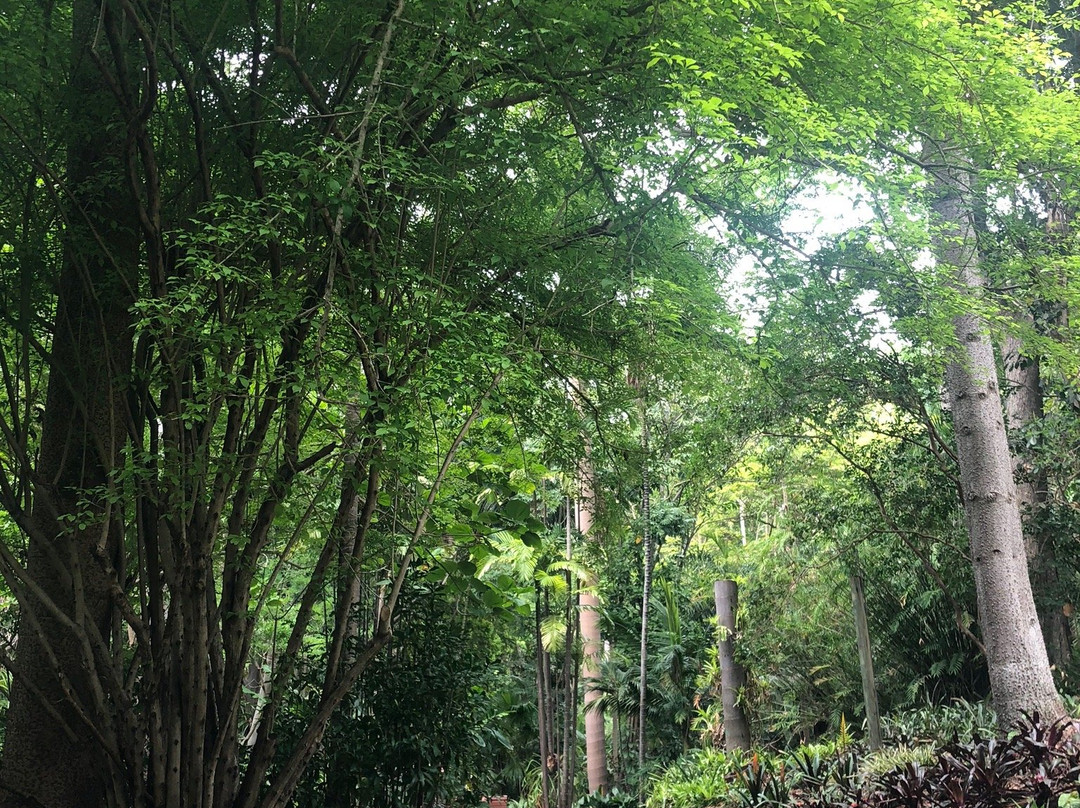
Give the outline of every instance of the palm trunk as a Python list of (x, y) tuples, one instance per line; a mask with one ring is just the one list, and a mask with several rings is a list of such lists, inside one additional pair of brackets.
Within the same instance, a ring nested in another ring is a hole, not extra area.
[(647, 676), (648, 624), (649, 606), (652, 584), (652, 560), (653, 552), (650, 519), (650, 484), (648, 463), (649, 439), (646, 404), (642, 398), (642, 444), (644, 452), (642, 475), (643, 566), (642, 600), (640, 626), (638, 729), (637, 745), (639, 770), (644, 770), (646, 759)]
[(536, 667), (539, 755), (541, 782), (541, 787), (539, 808), (549, 808), (550, 784), (550, 760), (551, 750), (548, 743), (549, 732), (548, 727), (548, 702), (546, 681), (547, 675), (542, 638), (541, 588), (538, 581), (534, 587), (536, 597), (534, 630), (536, 649)]
[(737, 583), (732, 580), (717, 580), (714, 584), (715, 607), (720, 636), (718, 647), (718, 655), (721, 667), (721, 692), (724, 720), (725, 745), (728, 750), (740, 749), (750, 750), (751, 739), (748, 721), (740, 703), (740, 695), (746, 684), (746, 672), (735, 656), (734, 646), (736, 634), (737, 596)]
[[(581, 676), (584, 681), (585, 727), (586, 741), (586, 764), (589, 793), (606, 793), (608, 789), (604, 712), (591, 706), (602, 697), (594, 682), (598, 678), (603, 650), (599, 616), (599, 599), (592, 587), (579, 590), (580, 631), (582, 646), (582, 659)], [(582, 485), (582, 497), (578, 505), (578, 529), (583, 536), (589, 536), (592, 528), (594, 503), (591, 466), (585, 461), (587, 470)]]
[[(579, 589), (579, 622), (582, 645), (582, 662), (580, 675), (585, 681), (585, 704), (586, 766), (589, 793), (607, 793), (609, 785), (606, 756), (605, 720), (602, 711), (591, 706), (603, 695), (595, 688), (594, 683), (599, 674), (601, 660), (604, 649), (599, 620), (599, 600), (592, 586)], [(592, 533), (596, 504), (596, 495), (589, 437), (585, 433), (583, 455), (579, 472), (580, 496), (577, 503), (576, 520), (579, 533), (588, 540), (596, 540)], [(581, 401), (574, 396), (579, 388), (577, 382), (571, 382), (572, 396), (576, 408), (581, 411)], [(569, 558), (570, 547), (568, 535), (567, 553)]]

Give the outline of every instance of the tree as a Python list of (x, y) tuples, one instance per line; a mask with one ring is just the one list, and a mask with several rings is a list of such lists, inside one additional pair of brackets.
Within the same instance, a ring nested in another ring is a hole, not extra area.
[[(858, 3), (845, 11), (811, 0), (787, 8), (674, 1), (646, 7), (610, 0), (573, 10), (560, 0), (306, 6), (77, 0), (4, 8), (0, 26), (30, 32), (5, 49), (2, 156), (20, 182), (0, 188), (2, 286), (0, 503), (21, 533), (0, 547), (0, 568), (21, 609), (15, 692), (3, 771), (13, 805), (24, 797), (57, 808), (102, 799), (113, 805), (282, 806), (289, 803), (338, 708), (391, 638), (403, 591), (417, 564), (442, 563), (475, 580), (455, 551), (488, 545), (492, 526), (523, 535), (536, 532), (525, 502), (484, 511), (461, 475), (460, 452), (485, 411), (527, 417), (519, 433), (541, 440), (569, 416), (564, 381), (575, 376), (625, 396), (625, 368), (721, 345), (714, 261), (692, 221), (688, 200), (728, 217), (731, 231), (775, 234), (808, 162), (866, 170), (851, 154), (869, 148), (901, 189), (913, 173), (894, 153), (908, 147), (928, 87), (945, 99), (934, 121), (951, 121), (965, 93), (950, 83), (952, 63), (927, 70), (924, 54), (962, 52), (995, 70), (984, 83), (1002, 109), (1037, 60), (1000, 58), (1044, 46), (999, 21), (963, 26), (947, 9)], [(303, 682), (318, 695), (287, 754), (276, 739), (289, 694)], [(40, 774), (48, 741), (63, 734), (81, 793)], [(255, 721), (243, 688), (254, 658), (274, 660)], [(1003, 127), (977, 131), (966, 144), (1008, 142), (1014, 164), (1034, 139)], [(605, 409), (591, 410), (597, 450), (628, 412), (599, 397)], [(369, 604), (357, 589), (364, 573), (385, 583)], [(642, 329), (643, 277), (658, 316)], [(38, 733), (26, 719), (39, 701), (51, 720)], [(379, 604), (370, 630), (358, 629), (357, 610)], [(48, 92), (67, 80), (75, 92), (61, 100)], [(941, 40), (924, 15), (947, 24)], [(1075, 120), (1061, 115), (1062, 144)], [(34, 316), (56, 307), (51, 323)]]
[[(1005, 427), (994, 350), (985, 325), (976, 310), (955, 315), (956, 347), (947, 369), (946, 382), (957, 441), (957, 454), (983, 633), (995, 707), (1003, 726), (1009, 726), (1034, 710), (1049, 720), (1058, 720), (1065, 712), (1055, 688), (1030, 587), (1020, 510)], [(973, 174), (955, 148), (941, 141), (930, 145), (927, 153), (936, 166), (931, 167), (933, 208), (940, 231), (936, 238), (938, 260), (954, 273), (958, 292), (977, 302), (984, 287), (969, 202), (964, 201), (973, 186)]]
[(746, 682), (746, 671), (737, 659), (734, 648), (735, 644), (738, 595), (737, 583), (732, 580), (717, 580), (714, 584), (715, 607), (719, 631), (718, 656), (721, 668), (725, 745), (728, 750), (749, 750), (751, 745), (749, 725), (740, 701)]
[[(5, 188), (4, 223), (26, 217), (41, 242), (19, 245), (19, 255), (48, 254), (48, 223), (68, 214), (67, 242), (87, 251), (50, 278), (59, 278), (56, 328), (21, 317), (6, 297), (5, 367), (37, 350), (41, 362), (5, 384), (2, 506), (32, 539), (28, 572), (15, 548), (4, 547), (3, 570), (23, 609), (16, 698), (5, 754), (8, 785), (51, 807), (106, 800), (113, 805), (280, 805), (287, 804), (336, 709), (389, 638), (409, 569), (449, 534), (471, 542), (456, 524), (484, 525), (478, 513), (442, 499), (466, 433), (506, 389), (537, 389), (560, 362), (551, 344), (575, 356), (615, 351), (624, 321), (618, 301), (634, 259), (680, 253), (678, 246), (641, 235), (651, 219), (684, 218), (667, 189), (643, 194), (621, 167), (635, 164), (651, 177), (662, 161), (639, 142), (665, 108), (645, 64), (653, 20), (615, 5), (566, 21), (560, 3), (476, 8), (472, 3), (310, 8), (190, 6), (178, 8), (105, 0), (75, 4), (73, 97), (6, 95), (4, 154), (29, 174), (32, 204), (23, 209)], [(37, 688), (55, 706), (55, 723), (94, 735), (69, 747), (73, 771), (55, 794), (29, 763), (52, 747), (22, 729)], [(317, 638), (327, 645), (310, 722), (283, 761), (274, 731), (305, 650)], [(276, 662), (249, 749), (241, 743), (245, 682), (252, 659), (265, 654)], [(367, 570), (388, 576), (378, 619), (356, 647), (354, 577)], [(18, 124), (57, 107), (67, 150), (36, 150)], [(52, 5), (19, 4), (19, 19), (43, 30)], [(49, 382), (41, 440), (31, 413), (45, 372)], [(37, 457), (41, 483), (32, 496), (20, 487)], [(59, 34), (46, 46), (42, 64), (55, 71)], [(290, 598), (279, 610), (274, 593), (288, 577)], [(22, 312), (54, 303), (46, 288)], [(35, 634), (61, 658), (35, 654)], [(66, 5), (50, 19), (58, 32), (66, 25)]]
[[(585, 712), (586, 763), (589, 793), (605, 794), (608, 789), (605, 718), (603, 711), (596, 706), (600, 694), (595, 682), (599, 674), (604, 648), (600, 627), (600, 604), (595, 589), (581, 589), (578, 601), (582, 655), (581, 677), (585, 683)], [(594, 523), (597, 500), (595, 477), (590, 456), (589, 443), (586, 439), (579, 475), (580, 492), (576, 502), (576, 520), (578, 532), (588, 540), (595, 541)]]
[[(124, 569), (111, 563), (122, 551), (121, 523), (111, 482), (122, 461), (127, 427), (119, 415), (132, 354), (132, 315), (139, 249), (138, 212), (125, 176), (124, 111), (112, 104), (111, 87), (130, 78), (121, 71), (92, 68), (111, 46), (125, 47), (114, 11), (80, 0), (71, 8), (73, 30), (69, 92), (72, 117), (67, 154), (67, 221), (50, 357), (51, 370), (41, 426), (42, 438), (33, 475), (32, 508), (13, 512), (29, 537), (26, 570), (13, 564), (9, 550), (4, 577), (21, 596), (18, 664), (7, 722), (2, 774), (6, 804), (39, 803), (99, 806), (104, 785), (94, 747), (115, 747), (123, 741), (111, 711), (128, 709), (129, 699), (115, 689), (105, 693), (90, 672), (99, 664), (110, 664), (107, 641), (118, 618), (116, 601)], [(57, 755), (68, 763), (62, 771), (56, 765)], [(94, 37), (100, 24), (107, 35)], [(32, 460), (24, 455), (26, 473)]]

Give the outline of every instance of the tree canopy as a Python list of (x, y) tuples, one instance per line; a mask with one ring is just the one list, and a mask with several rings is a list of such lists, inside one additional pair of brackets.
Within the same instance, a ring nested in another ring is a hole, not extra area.
[[(716, 730), (712, 577), (738, 579), (749, 637), (740, 651), (752, 677), (743, 698), (760, 737), (787, 743), (858, 710), (857, 663), (845, 650), (847, 574), (865, 575), (887, 706), (992, 694), (1005, 723), (1032, 709), (1054, 714), (1069, 680), (1073, 525), (1076, 349), (1071, 324), (1080, 111), (1072, 82), (1073, 9), (950, 0), (810, 0), (392, 1), (383, 4), (70, 0), (0, 8), (0, 435), (0, 562), (6, 611), (0, 663), (11, 677), (0, 779), (2, 805), (266, 808), (295, 804), (416, 806), (473, 799), (535, 779), (543, 802), (573, 803), (581, 705), (610, 732), (608, 769), (625, 788)], [(1023, 599), (1057, 641), (1028, 676), (1043, 635), (1025, 633), (999, 619)], [(991, 483), (962, 402), (984, 401), (986, 440), (1006, 465)], [(1009, 573), (979, 565), (1000, 553), (1007, 521)], [(1026, 383), (1039, 401), (1002, 414)], [(1034, 387), (1013, 371), (1038, 366)], [(1009, 514), (981, 517), (977, 500)]]

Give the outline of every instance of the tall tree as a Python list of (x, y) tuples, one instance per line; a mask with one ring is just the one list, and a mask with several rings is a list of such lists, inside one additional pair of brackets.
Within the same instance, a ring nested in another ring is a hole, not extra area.
[(735, 640), (737, 632), (738, 589), (735, 580), (726, 579), (714, 581), (714, 595), (716, 616), (718, 627), (718, 657), (721, 668), (725, 747), (729, 750), (750, 750), (751, 740), (749, 725), (742, 703), (746, 681), (746, 671), (735, 655)]
[[(1024, 436), (1037, 427), (1044, 416), (1040, 358), (1025, 347), (1022, 339), (1013, 331), (1004, 338), (1001, 349), (1005, 380), (1008, 386), (1005, 397), (1006, 421), (1013, 449), (1013, 466), (1024, 531), (1025, 550), (1034, 593), (1038, 610), (1049, 661), (1061, 671), (1071, 658), (1071, 628), (1058, 592), (1060, 588), (1058, 570), (1052, 546), (1040, 522), (1041, 511), (1046, 505), (1048, 480), (1039, 460), (1026, 450)], [(1032, 324), (1028, 317), (1029, 322), (1021, 323), (1021, 330), (1029, 330)]]
[[(604, 649), (600, 626), (600, 603), (595, 587), (582, 589), (579, 594), (580, 633), (582, 648), (582, 679), (585, 684), (584, 706), (585, 713), (586, 767), (589, 793), (607, 793), (609, 781), (607, 761), (605, 719), (603, 711), (596, 704), (601, 695), (596, 683), (599, 676)], [(595, 475), (589, 455), (589, 442), (586, 440), (586, 451), (581, 463), (579, 478), (580, 492), (577, 504), (577, 525), (579, 533), (588, 540), (597, 541), (593, 529), (596, 505)]]
[[(102, 755), (116, 746), (125, 730), (115, 711), (131, 709), (125, 693), (96, 680), (91, 672), (100, 665), (116, 666), (110, 646), (117, 630), (115, 600), (125, 583), (123, 566), (115, 562), (124, 550), (115, 473), (121, 465), (128, 424), (124, 415), (132, 352), (132, 308), (138, 283), (140, 231), (133, 189), (125, 178), (125, 164), (133, 157), (126, 131), (136, 110), (124, 64), (114, 64), (107, 53), (127, 47), (116, 7), (91, 0), (77, 0), (72, 7), (73, 30), (66, 109), (69, 116), (63, 258), (58, 282), (48, 390), (44, 403), (41, 444), (33, 474), (35, 482), (31, 509), (15, 515), (30, 537), (26, 571), (6, 569), (8, 584), (21, 595), (17, 673), (12, 690), (0, 780), (5, 805), (101, 805), (109, 769)], [(125, 104), (115, 103), (118, 90)]]
[[(466, 433), (511, 377), (535, 389), (557, 358), (544, 352), (555, 333), (573, 357), (617, 341), (623, 317), (613, 298), (626, 283), (628, 259), (648, 241), (638, 232), (651, 217), (679, 216), (671, 193), (637, 194), (621, 167), (637, 162), (650, 177), (662, 162), (637, 141), (656, 124), (655, 83), (645, 66), (654, 18), (613, 5), (567, 21), (560, 3), (478, 8), (469, 2), (375, 7), (195, 4), (181, 8), (106, 0), (75, 3), (67, 168), (20, 136), (18, 116), (4, 114), (3, 156), (23, 167), (45, 216), (65, 222), (66, 255), (56, 275), (43, 274), (31, 305), (3, 300), (6, 323), (53, 303), (45, 281), (57, 280), (55, 327), (26, 318), (3, 345), (3, 507), (31, 539), (27, 571), (17, 549), (4, 544), (0, 564), (23, 610), (14, 699), (3, 765), (13, 805), (22, 798), (60, 808), (85, 800), (122, 805), (246, 806), (287, 804), (335, 711), (372, 658), (390, 641), (394, 613), (410, 570), (451, 520), (440, 498)], [(310, 725), (284, 750), (276, 732), (287, 694), (306, 674), (303, 651), (326, 632)], [(249, 749), (242, 744), (244, 684), (252, 658), (265, 653), (274, 666)], [(355, 631), (355, 574), (378, 570), (390, 579), (374, 631)], [(4, 111), (50, 111), (57, 99), (4, 93)], [(42, 749), (64, 749), (79, 776), (42, 771)], [(37, 368), (50, 379), (40, 431), (32, 416)], [(19, 18), (34, 20), (65, 5), (24, 3)], [(44, 240), (17, 253), (48, 255), (49, 225), (30, 229)], [(275, 618), (268, 614), (285, 577), (289, 598)], [(24, 375), (7, 373), (35, 351), (43, 358)], [(16, 201), (3, 189), (5, 227)], [(20, 481), (37, 477), (30, 503)]]
[(1034, 710), (1051, 721), (1065, 714), (1053, 680), (1031, 591), (1018, 498), (1003, 415), (996, 360), (988, 328), (979, 313), (985, 284), (980, 265), (972, 214), (973, 172), (962, 150), (946, 141), (937, 141), (924, 150), (930, 169), (937, 260), (953, 273), (955, 289), (971, 308), (953, 317), (956, 345), (946, 370), (946, 383), (957, 442), (957, 454), (979, 606), (979, 620), (987, 655), (994, 704), (1003, 725), (1008, 726)]

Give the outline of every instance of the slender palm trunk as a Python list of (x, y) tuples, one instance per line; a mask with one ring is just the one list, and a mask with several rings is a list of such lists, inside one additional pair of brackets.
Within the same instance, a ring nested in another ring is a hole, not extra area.
[[(601, 694), (594, 684), (599, 675), (603, 649), (599, 615), (599, 599), (592, 587), (584, 587), (579, 591), (580, 630), (582, 645), (582, 659), (581, 676), (584, 680), (584, 690), (587, 780), (590, 793), (607, 793), (608, 786), (605, 721), (603, 712), (592, 705), (601, 698)], [(584, 536), (590, 536), (593, 524), (595, 501), (591, 463), (586, 459), (582, 482), (581, 498), (578, 503), (578, 530)]]
[(752, 746), (749, 725), (740, 701), (742, 691), (746, 684), (746, 672), (735, 656), (736, 618), (738, 605), (736, 581), (730, 580), (717, 580), (714, 584), (715, 607), (720, 635), (718, 649), (718, 655), (721, 667), (721, 692), (724, 720), (725, 745), (728, 750), (738, 749), (747, 750)]
[(541, 787), (539, 808), (549, 808), (550, 774), (549, 762), (551, 750), (548, 744), (548, 729), (547, 678), (542, 637), (541, 587), (538, 581), (534, 587), (536, 598), (534, 634), (536, 649), (536, 671), (537, 695), (539, 752)]
[(647, 701), (648, 618), (652, 581), (653, 542), (650, 523), (651, 511), (651, 500), (649, 468), (649, 438), (647, 414), (647, 406), (643, 397), (642, 402), (642, 438), (643, 456), (641, 501), (642, 505), (643, 567), (642, 600), (640, 626), (638, 729), (637, 745), (639, 770), (644, 770), (647, 753), (646, 729)]

